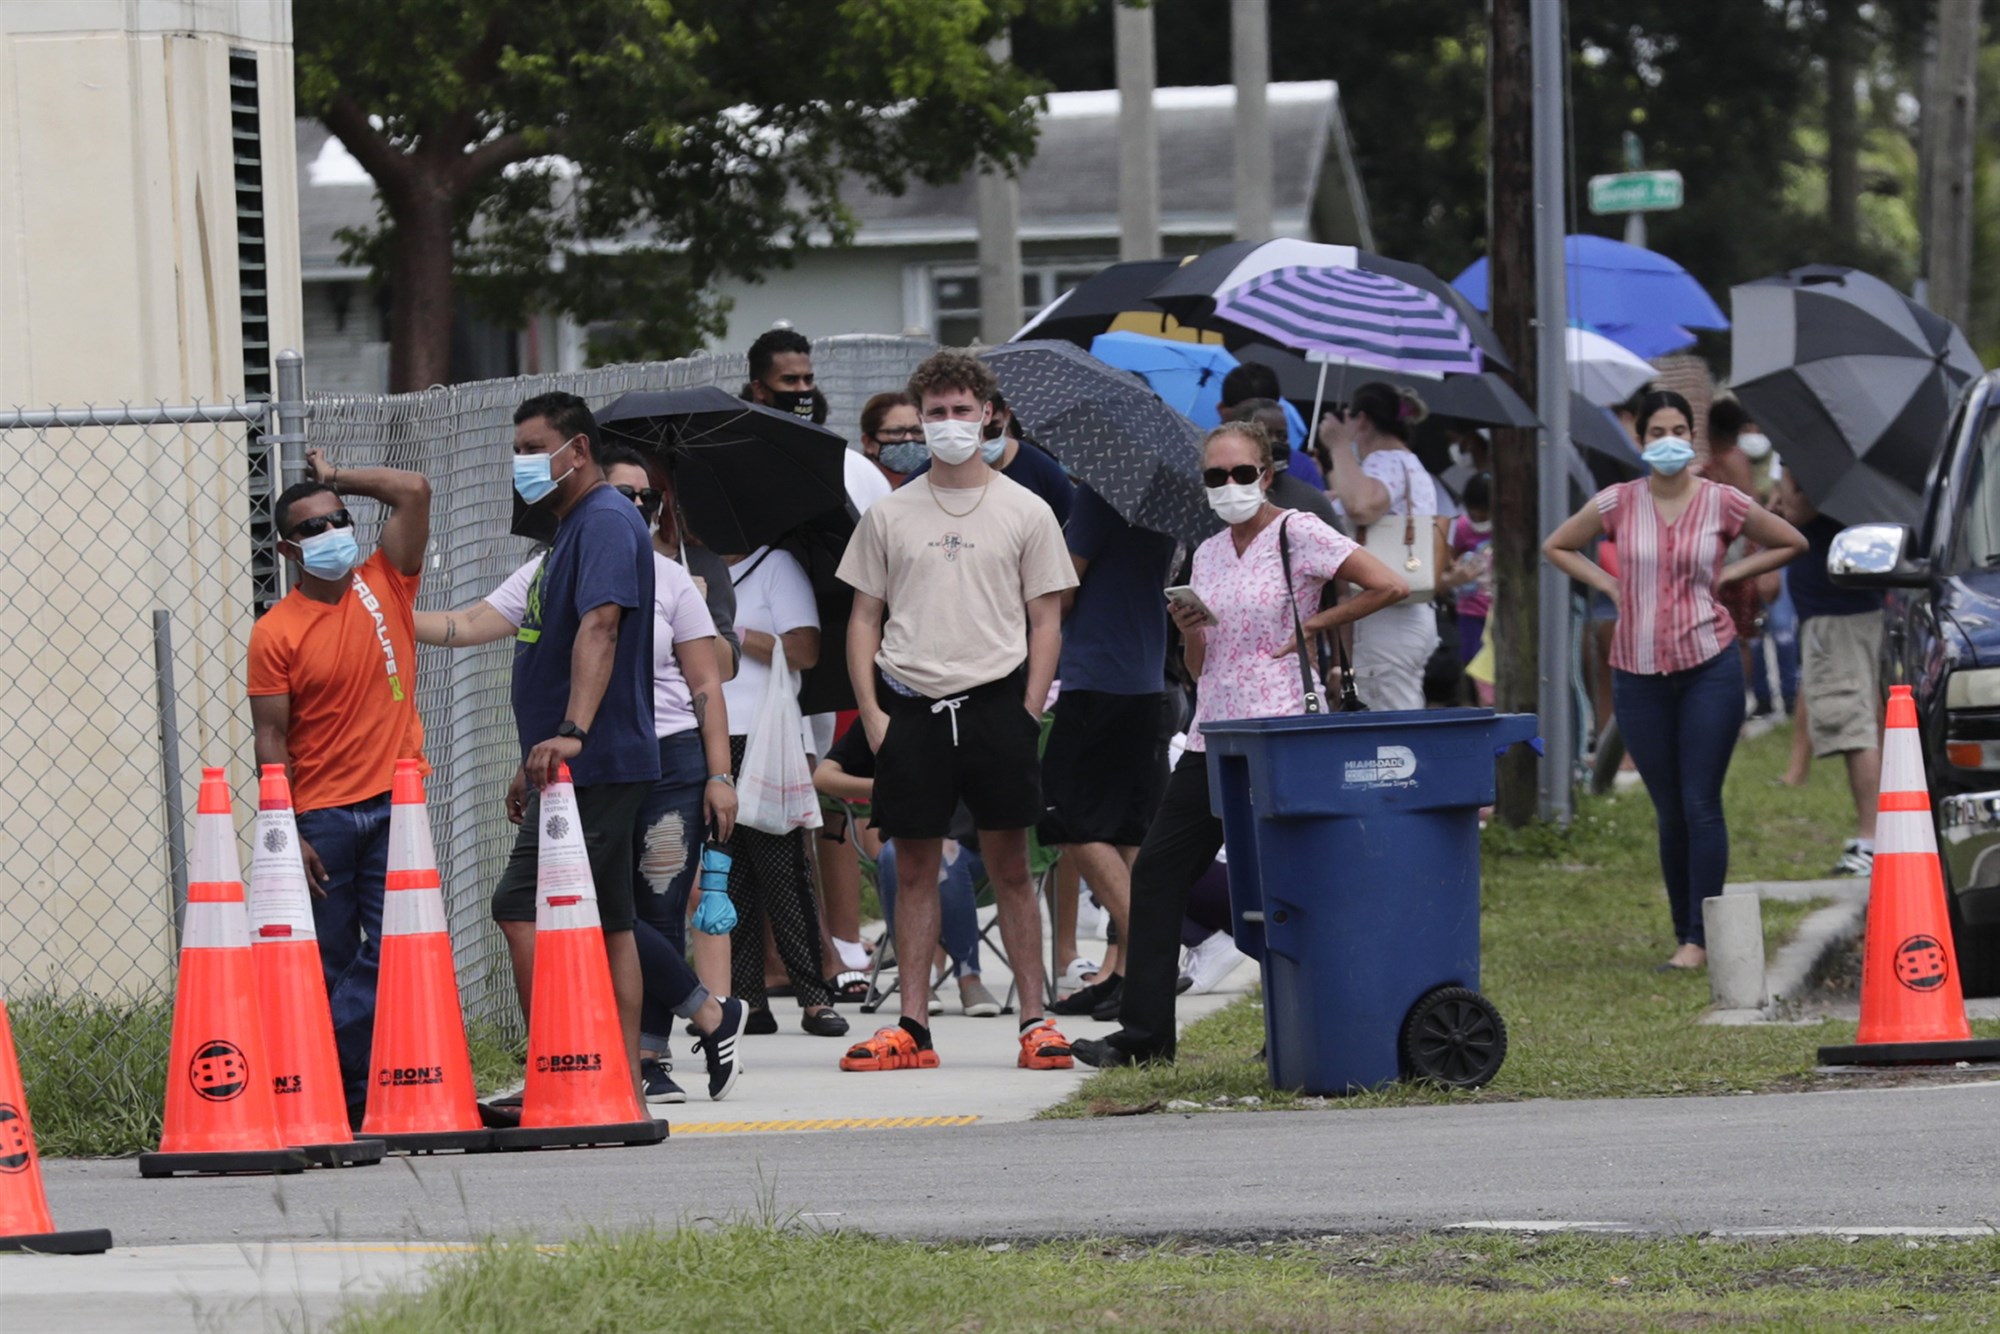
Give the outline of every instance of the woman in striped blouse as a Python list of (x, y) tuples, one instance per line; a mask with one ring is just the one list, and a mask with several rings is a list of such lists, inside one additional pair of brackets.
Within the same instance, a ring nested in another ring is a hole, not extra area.
[[(1611, 651), (1614, 712), (1622, 735), (1656, 808), (1660, 861), (1679, 947), (1662, 969), (1694, 969), (1706, 963), (1701, 901), (1723, 892), (1729, 845), (1722, 802), (1723, 781), (1745, 714), (1744, 680), (1735, 655), (1733, 621), (1717, 595), (1722, 587), (1782, 567), (1807, 546), (1799, 531), (1737, 490), (1692, 472), (1691, 409), (1682, 395), (1658, 390), (1643, 397), (1635, 426), (1650, 475), (1603, 490), (1549, 536), (1542, 550), (1556, 569), (1612, 597), (1619, 613)], [(1601, 535), (1616, 539), (1620, 571), (1613, 576), (1582, 552)], [(1739, 533), (1760, 549), (1725, 565), (1725, 552)]]

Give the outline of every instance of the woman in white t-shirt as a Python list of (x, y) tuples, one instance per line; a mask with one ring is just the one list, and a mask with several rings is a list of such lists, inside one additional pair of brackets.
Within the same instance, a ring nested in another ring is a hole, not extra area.
[[(848, 1022), (835, 1011), (824, 967), (821, 918), (807, 857), (810, 831), (794, 830), (778, 836), (739, 825), (731, 842), (730, 894), (741, 913), (732, 944), (732, 993), (750, 1006), (747, 1034), (773, 1034), (778, 1027), (769, 1005), (764, 966), (764, 923), (769, 920), (772, 938), (803, 1014), (801, 1027), (810, 1035), (836, 1037), (847, 1034)], [(776, 654), (795, 675), (816, 664), (820, 651), (818, 607), (808, 575), (791, 553), (765, 546), (745, 555), (725, 555), (736, 596), (736, 627), (744, 650), (738, 674), (723, 687), (729, 707), (731, 770), (740, 776), (748, 733), (757, 716)], [(794, 739), (803, 760), (809, 744), (804, 734)]]
[[(1420, 540), (1427, 537), (1441, 550), (1445, 538), (1434, 482), (1408, 444), (1411, 428), (1427, 414), (1416, 394), (1373, 381), (1355, 390), (1347, 410), (1324, 419), (1318, 435), (1327, 459), (1328, 492), (1340, 503), (1359, 541), (1369, 525), (1386, 516), (1416, 515)], [(1417, 710), (1424, 708), (1424, 672), (1439, 643), (1434, 606), (1427, 600), (1382, 609), (1354, 624), (1352, 665), (1360, 698), (1372, 711)]]
[[(645, 987), (641, 1019), (641, 1079), (649, 1103), (684, 1102), (685, 1095), (671, 1077), (669, 1036), (676, 1015), (696, 1021), (704, 1000), (728, 996), (729, 932), (692, 930), (694, 970), (688, 970), (686, 916), (699, 894), (694, 885), (705, 829), (724, 842), (733, 832), (736, 803), (728, 762), (728, 725), (716, 630), (702, 593), (682, 566), (655, 549), (653, 694), (662, 776), (639, 813), (636, 935)], [(544, 557), (539, 553), (517, 569), (488, 596), (458, 611), (416, 613), (417, 641), (453, 649), (470, 648), (512, 636), (525, 617), (531, 583)], [(597, 452), (608, 482), (645, 511), (652, 484), (637, 454), (619, 446), (601, 446)]]

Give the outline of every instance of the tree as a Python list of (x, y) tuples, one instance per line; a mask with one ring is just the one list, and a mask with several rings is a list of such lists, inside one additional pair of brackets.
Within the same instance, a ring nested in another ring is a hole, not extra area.
[[(846, 173), (896, 193), (912, 178), (944, 182), (985, 160), (1012, 171), (1033, 151), (1038, 80), (988, 54), (987, 44), (1028, 0), (480, 0), (344, 0), (297, 7), (296, 52), (300, 111), (320, 117), (376, 181), (382, 205), (379, 225), (344, 239), (390, 286), (391, 389), (415, 389), (447, 379), (454, 304), (460, 290), (500, 320), (542, 310), (619, 323), (619, 353), (671, 354), (719, 327), (718, 277), (752, 278), (789, 262), (793, 245), (843, 241), (852, 229), (839, 194)], [(1061, 19), (1079, 0), (1036, 4), (1037, 15)]]

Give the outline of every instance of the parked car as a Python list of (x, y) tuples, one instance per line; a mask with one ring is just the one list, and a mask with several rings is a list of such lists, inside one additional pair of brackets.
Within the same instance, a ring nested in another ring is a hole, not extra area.
[(1968, 995), (2000, 995), (2000, 370), (1969, 383), (1962, 395), (1927, 485), (1918, 526), (1873, 523), (1849, 527), (1836, 538), (1829, 554), (1829, 573), (1837, 584), (1888, 590), (1883, 655), (1883, 685), (1908, 684), (1915, 696), (1962, 985)]

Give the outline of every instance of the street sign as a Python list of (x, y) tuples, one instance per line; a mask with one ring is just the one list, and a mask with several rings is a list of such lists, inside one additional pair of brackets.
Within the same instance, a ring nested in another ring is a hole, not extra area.
[(1684, 199), (1683, 181), (1680, 172), (1667, 170), (1629, 172), (1591, 177), (1588, 183), (1590, 212), (1600, 215), (1676, 210), (1682, 207)]

